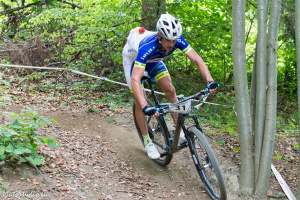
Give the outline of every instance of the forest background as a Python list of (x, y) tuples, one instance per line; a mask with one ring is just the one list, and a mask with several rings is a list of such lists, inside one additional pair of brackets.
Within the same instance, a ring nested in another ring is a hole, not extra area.
[[(25, 65), (66, 67), (124, 82), (124, 78), (122, 66), (122, 49), (129, 31), (133, 28), (141, 25), (145, 20), (141, 14), (144, 1), (130, 0), (126, 1), (118, 0), (99, 0), (95, 1), (87, 0), (60, 1), (54, 0), (2, 0), (0, 15), (0, 53), (1, 63), (9, 63)], [(232, 2), (228, 0), (221, 1), (207, 0), (200, 1), (194, 0), (174, 0), (170, 1), (157, 1), (164, 2), (165, 10), (179, 18), (183, 26), (183, 34), (194, 48), (203, 58), (207, 64), (215, 80), (223, 84), (221, 91), (212, 101), (226, 106), (207, 106), (203, 112), (204, 121), (232, 137), (238, 137), (236, 115), (234, 106), (235, 102), (235, 95), (233, 79), (232, 32)], [(298, 115), (297, 110), (297, 100), (295, 30), (295, 10), (294, 1), (287, 0), (282, 2), (281, 17), (278, 40), (278, 59), (277, 70), (278, 74), (277, 85), (278, 90), (277, 113), (277, 136), (286, 137), (295, 137), (297, 130)], [(170, 72), (178, 94), (191, 94), (204, 86), (196, 68), (179, 50), (165, 60)], [(246, 24), (246, 63), (248, 80), (251, 80), (252, 73), (255, 62), (255, 52), (257, 32), (257, 6), (255, 1), (248, 0), (246, 4), (245, 16)], [(109, 100), (118, 101), (128, 101), (130, 94), (126, 89), (116, 85), (107, 84), (100, 81), (96, 81), (88, 86), (91, 90), (114, 91)], [(45, 72), (30, 72), (31, 79), (41, 79), (45, 76)], [(284, 159), (284, 155), (280, 152), (274, 152), (275, 159)], [(295, 142), (292, 146), (295, 151), (299, 151), (299, 145)], [(239, 153), (239, 146), (233, 150)], [(221, 145), (225, 141), (220, 141)]]
[[(122, 49), (129, 31), (141, 24), (141, 2), (133, 0), (129, 1), (114, 0), (110, 1), (101, 0), (97, 1), (57, 1), (53, 0), (43, 1), (5, 1), (1, 0), (2, 11), (0, 13), (0, 51), (0, 55), (9, 63), (38, 66), (50, 66), (59, 65), (110, 78), (114, 80), (124, 82), (124, 77), (122, 67)], [(234, 104), (232, 52), (231, 48), (232, 32), (232, 21), (231, 0), (221, 1), (206, 0), (202, 1), (176, 0), (166, 2), (166, 10), (180, 19), (183, 26), (183, 34), (194, 48), (203, 58), (207, 64), (215, 80), (223, 84), (224, 90), (215, 101), (227, 105), (231, 108)], [(293, 1), (289, 0), (281, 3), (283, 4), (278, 45), (278, 112), (277, 127), (278, 131), (287, 134), (296, 134), (297, 120), (297, 108), (296, 95), (297, 91), (296, 76), (295, 19), (295, 13)], [(200, 89), (202, 83), (196, 67), (179, 51), (165, 60), (179, 94), (190, 94)], [(256, 5), (254, 1), (247, 1), (246, 10), (246, 26), (247, 36), (246, 41), (248, 80), (251, 80), (251, 74), (254, 61), (256, 38)], [(230, 134), (236, 134), (236, 124), (235, 115), (232, 109), (226, 109), (219, 107), (210, 107), (208, 118), (215, 126), (226, 130)], [(17, 48), (23, 51), (12, 51)]]

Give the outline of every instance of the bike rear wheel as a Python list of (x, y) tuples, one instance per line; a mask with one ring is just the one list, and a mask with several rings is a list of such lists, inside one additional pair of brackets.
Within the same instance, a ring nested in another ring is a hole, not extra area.
[(188, 133), (187, 138), (189, 147), (192, 157), (194, 163), (197, 171), (201, 179), (205, 186), (207, 192), (211, 199), (216, 200), (226, 200), (227, 196), (223, 177), (216, 157), (214, 152), (201, 129), (193, 126), (188, 129)]
[[(170, 141), (169, 132), (165, 121), (163, 117), (163, 116), (156, 117), (152, 116), (146, 116), (145, 119), (147, 123), (148, 131), (150, 137), (157, 148), (161, 156), (157, 159), (153, 160), (153, 161), (162, 166), (165, 166), (169, 164), (172, 158), (172, 154), (170, 152)], [(143, 136), (137, 122), (137, 120), (135, 112), (135, 103), (133, 106), (133, 115), (136, 128), (138, 132), (139, 137), (144, 147), (144, 143)]]

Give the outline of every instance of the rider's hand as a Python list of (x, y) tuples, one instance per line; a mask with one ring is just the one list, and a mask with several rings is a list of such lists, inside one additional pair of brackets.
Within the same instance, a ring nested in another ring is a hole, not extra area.
[(148, 105), (147, 105), (142, 109), (144, 110), (142, 110), (145, 115), (151, 116), (157, 113), (158, 111), (156, 107), (152, 107)]
[(208, 81), (206, 87), (209, 91), (209, 92), (213, 94), (217, 92), (216, 91), (219, 86), (219, 84), (217, 82), (213, 81)]

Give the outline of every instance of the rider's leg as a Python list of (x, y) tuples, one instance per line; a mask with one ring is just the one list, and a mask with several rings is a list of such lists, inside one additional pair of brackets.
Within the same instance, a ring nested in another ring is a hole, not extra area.
[[(175, 88), (172, 83), (171, 78), (168, 74), (167, 76), (166, 76), (162, 78), (157, 80), (157, 84), (159, 89), (165, 93), (167, 100), (173, 103), (176, 103), (177, 101), (176, 91)], [(175, 125), (177, 121), (177, 115), (176, 113), (172, 113), (172, 117), (173, 119)]]
[[(174, 86), (173, 86), (171, 78), (169, 73), (164, 62), (160, 61), (161, 62), (156, 63), (153, 68), (149, 67), (150, 75), (150, 77), (154, 77), (157, 83), (159, 89), (164, 92), (168, 101), (172, 103), (176, 103), (178, 100), (176, 95), (176, 91)], [(173, 117), (174, 126), (177, 122), (178, 114), (176, 113), (172, 113), (172, 119)], [(181, 137), (184, 138), (184, 134), (182, 133), (181, 132)]]
[(137, 123), (141, 133), (142, 133), (145, 149), (146, 152), (149, 158), (153, 159), (157, 159), (161, 156), (160, 155), (157, 149), (153, 143), (149, 135), (146, 121), (145, 116), (142, 110), (142, 109), (136, 100), (135, 101), (135, 112)]
[[(163, 91), (165, 93), (166, 97), (170, 102), (175, 103), (178, 101), (176, 94), (176, 92), (175, 88), (172, 83), (172, 81), (170, 75), (167, 75), (157, 80), (157, 82), (159, 89)], [(179, 145), (180, 143), (180, 145), (185, 143), (186, 141), (184, 134), (181, 129), (180, 136)], [(177, 122), (178, 114), (176, 113), (172, 113), (172, 116), (171, 114), (174, 124), (174, 126)]]
[(158, 80), (157, 82), (159, 89), (163, 91), (165, 93), (166, 97), (170, 102), (175, 103), (177, 102), (176, 92), (175, 88), (172, 83), (171, 78), (169, 75), (167, 76), (166, 76)]
[(144, 142), (145, 150), (149, 158), (153, 159), (157, 159), (161, 156), (160, 155), (157, 149), (153, 143), (149, 135), (145, 118), (144, 114), (142, 110), (138, 104), (136, 100), (135, 102), (135, 113), (138, 126), (139, 127), (143, 137)]
[[(144, 143), (145, 147), (145, 150), (148, 156), (152, 159), (157, 159), (161, 156), (160, 155), (154, 144), (152, 142), (149, 136), (145, 119), (144, 113), (142, 111), (142, 107), (141, 109), (139, 105), (135, 100), (135, 111), (137, 123), (143, 136)], [(123, 65), (126, 81), (130, 90), (131, 90), (131, 73), (135, 57), (130, 50), (130, 48), (128, 42), (127, 42), (123, 49), (122, 55), (123, 57)]]
[(144, 136), (148, 134), (147, 126), (144, 114), (142, 110), (137, 101), (135, 101), (135, 113), (138, 126), (139, 127), (142, 134)]
[[(126, 81), (130, 90), (132, 90), (131, 85), (131, 73), (135, 57), (130, 52), (131, 47), (130, 46), (127, 41), (124, 47), (122, 52), (123, 60), (122, 58), (124, 71)], [(137, 101), (135, 101), (135, 111), (137, 123), (143, 136), (144, 136), (146, 140), (145, 143), (147, 143), (150, 141), (148, 140), (147, 140), (149, 137), (146, 123), (144, 115)], [(148, 138), (147, 136), (148, 134)]]

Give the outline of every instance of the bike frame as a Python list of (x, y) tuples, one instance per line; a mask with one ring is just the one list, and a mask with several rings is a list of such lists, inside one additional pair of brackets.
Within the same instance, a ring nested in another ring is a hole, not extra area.
[(201, 130), (198, 120), (196, 116), (192, 116), (185, 114), (183, 114), (179, 113), (178, 116), (175, 131), (173, 138), (173, 142), (170, 144), (172, 144), (171, 148), (171, 152), (169, 153), (174, 153), (178, 151), (179, 150), (178, 147), (179, 137), (182, 129), (186, 137), (188, 134), (188, 133), (187, 129), (185, 125), (185, 119), (189, 117), (192, 118), (196, 127)]
[[(175, 132), (173, 136), (173, 141), (170, 142), (171, 146), (169, 146), (170, 152), (167, 153), (173, 154), (179, 150), (178, 147), (179, 137), (182, 129), (185, 135), (185, 137), (188, 133), (188, 132), (185, 126), (185, 119), (188, 117), (192, 118), (196, 127), (201, 130), (200, 125), (196, 116), (190, 116), (189, 114), (185, 114), (179, 113), (178, 114), (176, 125)], [(151, 94), (154, 98), (154, 100), (155, 106), (156, 106), (160, 105), (159, 101), (151, 83), (151, 80), (148, 78), (146, 77), (142, 80), (147, 82), (150, 88)], [(171, 138), (168, 139), (171, 140)]]
[[(163, 151), (161, 155), (162, 160), (157, 160), (158, 165), (167, 166), (170, 162), (174, 153), (186, 147), (189, 147), (192, 158), (199, 176), (204, 185), (207, 192), (211, 199), (227, 200), (226, 189), (220, 168), (216, 157), (212, 148), (207, 140), (205, 135), (203, 132), (197, 117), (192, 111), (193, 109), (197, 109), (204, 104), (210, 93), (210, 90), (218, 87), (217, 83), (209, 86), (197, 93), (191, 96), (179, 98), (178, 103), (160, 103), (151, 81), (149, 78), (145, 78), (143, 83), (147, 82), (150, 89), (152, 101), (148, 103), (156, 107), (159, 114), (158, 116), (150, 116), (148, 119), (147, 124), (151, 121), (152, 117), (158, 118), (159, 123), (161, 123), (161, 127), (165, 133), (162, 133), (165, 138), (164, 144), (157, 143)], [(165, 118), (167, 113), (177, 113), (177, 118), (174, 133), (170, 134)], [(199, 146), (204, 152), (205, 160), (201, 160), (200, 156), (196, 151), (194, 137), (199, 140)], [(187, 143), (183, 143), (178, 146), (181, 131), (182, 129), (187, 140)], [(215, 176), (212, 182), (209, 178), (210, 174), (207, 174), (207, 170), (211, 170)], [(187, 118), (192, 120), (192, 124), (186, 122)], [(214, 188), (214, 180), (216, 180), (217, 188)], [(141, 134), (139, 130), (139, 137)], [(196, 105), (192, 104), (196, 102)], [(163, 156), (167, 156), (164, 159)], [(155, 127), (154, 131), (156, 132)], [(136, 125), (138, 129), (137, 123)]]

